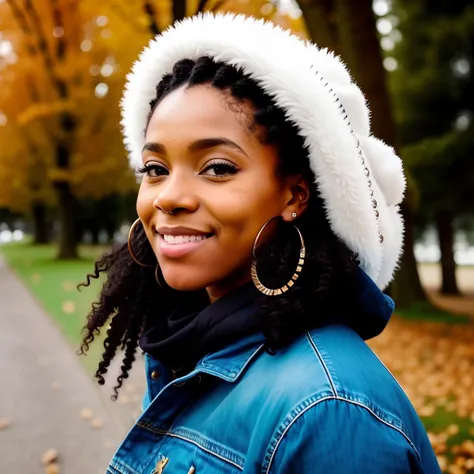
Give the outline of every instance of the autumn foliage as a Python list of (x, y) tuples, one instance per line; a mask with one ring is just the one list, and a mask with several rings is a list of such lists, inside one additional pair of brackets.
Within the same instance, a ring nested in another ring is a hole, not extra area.
[(127, 193), (137, 185), (129, 168), (119, 129), (119, 105), (126, 74), (139, 52), (155, 34), (160, 32), (176, 19), (204, 10), (234, 11), (272, 19), (304, 36), (304, 27), (301, 19), (292, 18), (265, 1), (204, 1), (172, 2), (143, 0), (135, 2), (78, 0), (5, 0), (0, 7), (0, 207), (28, 213), (35, 206), (56, 206), (60, 225), (59, 256), (72, 258), (76, 255), (72, 216), (76, 202), (84, 198), (98, 199), (113, 194)]

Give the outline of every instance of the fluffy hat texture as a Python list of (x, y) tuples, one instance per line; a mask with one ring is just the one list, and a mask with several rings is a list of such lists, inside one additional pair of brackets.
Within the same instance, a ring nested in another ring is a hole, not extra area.
[(327, 218), (334, 233), (344, 241), (348, 247), (358, 254), (361, 267), (382, 289), (390, 282), (402, 252), (403, 226), (398, 206), (403, 198), (405, 182), (401, 161), (390, 147), (370, 134), (370, 114), (364, 96), (351, 77), (342, 61), (332, 53), (302, 40), (271, 23), (240, 15), (204, 14), (183, 20), (152, 40), (139, 57), (128, 76), (122, 103), (122, 122), (125, 144), (129, 152), (131, 167), (141, 166), (141, 151), (144, 144), (146, 123), (150, 108), (149, 103), (155, 96), (155, 88), (165, 74), (170, 73), (178, 60), (186, 58), (192, 59), (207, 56), (239, 68), (252, 77), (286, 114), (287, 118), (296, 125), (308, 148), (311, 168), (325, 205)]

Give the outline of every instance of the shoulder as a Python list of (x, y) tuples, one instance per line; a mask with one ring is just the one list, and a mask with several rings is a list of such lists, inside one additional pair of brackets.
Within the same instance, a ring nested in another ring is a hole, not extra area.
[[(356, 474), (363, 472), (374, 474), (382, 472), (386, 474), (417, 473), (423, 473), (423, 460), (419, 449), (404, 432), (384, 422), (365, 406), (352, 403), (348, 400), (331, 397), (320, 398), (314, 397), (304, 401), (290, 412), (274, 434), (269, 444), (264, 458), (263, 471), (267, 474), (284, 472), (288, 473), (310, 472), (317, 465), (319, 473), (332, 474), (343, 472), (347, 474)], [(433, 474), (438, 471), (427, 471)]]
[[(417, 415), (405, 394), (394, 378), (363, 340), (350, 328), (343, 326), (329, 326), (308, 332), (279, 354), (262, 358), (262, 368), (272, 382), (273, 392), (279, 398), (273, 402), (285, 416), (274, 433), (266, 456), (267, 468), (270, 469), (270, 461), (274, 459), (281, 445), (286, 445), (282, 452), (291, 452), (296, 456), (295, 449), (303, 449), (307, 441), (302, 433), (310, 433), (308, 451), (300, 452), (300, 456), (313, 456), (315, 452), (320, 452), (316, 445), (324, 446), (334, 442), (333, 451), (338, 446), (345, 455), (358, 448), (353, 436), (360, 436), (364, 443), (377, 443), (382, 451), (385, 443), (393, 448), (386, 448), (387, 453), (394, 448), (393, 456), (404, 456), (403, 451), (416, 462), (420, 460), (419, 450), (430, 450), (426, 435)], [(349, 433), (348, 438), (344, 444), (345, 433)], [(379, 466), (381, 472), (386, 472)]]
[(287, 347), (279, 351), (273, 356), (266, 354), (256, 362), (256, 369), (271, 375), (272, 384), (276, 386), (291, 387), (291, 393), (297, 393), (297, 398), (316, 394), (322, 397), (327, 396), (338, 398), (378, 398), (377, 393), (383, 393), (388, 396), (395, 390), (401, 390), (394, 378), (363, 340), (350, 328), (340, 325), (334, 325), (308, 331)]

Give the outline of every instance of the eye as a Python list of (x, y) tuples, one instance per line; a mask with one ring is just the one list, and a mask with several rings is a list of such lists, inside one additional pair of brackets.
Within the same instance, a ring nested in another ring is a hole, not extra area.
[(136, 171), (140, 174), (146, 174), (148, 178), (155, 178), (166, 175), (168, 174), (168, 170), (162, 165), (155, 163), (147, 163)]
[(221, 159), (217, 159), (219, 160), (214, 160), (208, 163), (200, 174), (208, 176), (214, 178), (225, 178), (235, 174), (239, 171), (238, 167), (233, 163), (227, 160)]

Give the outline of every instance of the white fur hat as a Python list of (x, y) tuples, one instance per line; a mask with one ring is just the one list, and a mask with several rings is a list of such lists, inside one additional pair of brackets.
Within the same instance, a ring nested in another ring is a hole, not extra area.
[(368, 107), (361, 91), (353, 81), (342, 61), (330, 52), (304, 41), (271, 23), (240, 15), (207, 13), (181, 21), (151, 41), (140, 55), (128, 76), (122, 103), (122, 122), (125, 144), (130, 154), (130, 162), (133, 167), (141, 166), (141, 151), (144, 144), (146, 123), (150, 108), (149, 102), (155, 97), (155, 88), (165, 74), (170, 72), (177, 61), (185, 58), (194, 59), (204, 56), (241, 68), (261, 86), (297, 127), (309, 150), (310, 165), (325, 205), (327, 217), (333, 232), (343, 240), (349, 248), (358, 254), (361, 268), (383, 289), (391, 280), (402, 251), (403, 225), (398, 206), (402, 200), (406, 184), (401, 161), (390, 147), (371, 135)]

